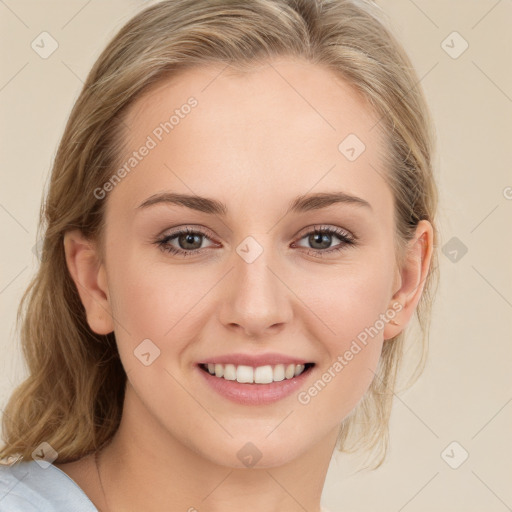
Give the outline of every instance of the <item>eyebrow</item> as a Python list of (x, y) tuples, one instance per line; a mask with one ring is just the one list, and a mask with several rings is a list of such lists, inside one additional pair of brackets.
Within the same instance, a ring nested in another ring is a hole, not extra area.
[[(228, 212), (227, 206), (223, 203), (217, 200), (201, 196), (185, 194), (164, 192), (152, 195), (140, 204), (136, 209), (144, 209), (157, 204), (171, 204), (186, 207), (204, 213), (222, 216), (226, 216)], [(354, 196), (344, 192), (326, 192), (301, 195), (292, 200), (288, 207), (286, 214), (291, 213), (297, 213), (326, 208), (335, 204), (348, 204), (360, 207), (364, 207), (372, 210), (370, 203), (360, 197)]]

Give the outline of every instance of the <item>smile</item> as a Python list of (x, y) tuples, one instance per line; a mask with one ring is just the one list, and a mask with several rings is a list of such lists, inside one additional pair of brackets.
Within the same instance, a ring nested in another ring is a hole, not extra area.
[(219, 378), (231, 381), (236, 381), (240, 383), (255, 384), (269, 384), (273, 382), (278, 382), (291, 379), (300, 375), (315, 363), (297, 364), (287, 364), (267, 365), (255, 367), (244, 365), (209, 363), (200, 365), (202, 369)]
[(277, 402), (299, 391), (305, 384), (315, 365), (314, 363), (296, 364), (286, 364), (266, 365), (254, 367), (246, 365), (240, 365), (216, 363), (200, 363), (196, 367), (208, 388), (224, 398), (241, 405), (250, 406), (262, 406)]

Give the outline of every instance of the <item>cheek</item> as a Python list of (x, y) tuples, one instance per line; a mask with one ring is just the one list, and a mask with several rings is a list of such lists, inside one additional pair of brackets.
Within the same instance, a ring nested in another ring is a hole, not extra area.
[[(180, 364), (182, 354), (186, 349), (190, 340), (197, 336), (206, 322), (204, 308), (211, 308), (206, 296), (209, 290), (213, 288), (220, 278), (210, 270), (199, 271), (188, 270), (161, 261), (154, 263), (150, 258), (132, 255), (126, 250), (123, 258), (118, 259), (119, 264), (111, 268), (109, 282), (112, 291), (111, 300), (113, 314), (119, 326), (115, 330), (120, 352), (129, 356), (145, 339), (151, 340), (160, 351), (159, 363), (171, 368)], [(130, 365), (138, 362), (126, 356), (123, 360)]]
[(387, 279), (383, 279), (379, 282), (369, 275), (364, 280), (361, 275), (356, 279), (344, 279), (342, 287), (332, 284), (327, 290), (322, 303), (317, 301), (316, 306), (321, 322), (315, 322), (316, 326), (314, 337), (320, 340), (322, 344), (320, 348), (325, 354), (318, 369), (316, 377), (309, 387), (301, 391), (297, 397), (299, 403), (305, 405), (312, 421), (334, 426), (344, 420), (363, 397), (375, 376), (382, 349), (383, 341), (382, 331), (385, 324), (381, 319), (386, 310), (387, 296)]
[(316, 279), (305, 278), (300, 285), (302, 301), (315, 313), (316, 322), (312, 320), (310, 326), (318, 325), (315, 329), (316, 337), (328, 346), (332, 356), (348, 348), (350, 341), (358, 337), (363, 338), (365, 332), (372, 338), (381, 336), (384, 325), (382, 317), (390, 307), (391, 291), (393, 278), (392, 265), (380, 259), (372, 262), (365, 257), (365, 261), (355, 262), (331, 271), (328, 276), (320, 278), (317, 274)]
[(114, 292), (112, 296), (112, 303), (119, 320), (122, 316), (126, 322), (145, 329), (161, 337), (188, 311), (192, 309), (194, 305), (207, 290), (207, 284), (200, 280), (197, 272), (186, 271), (179, 265), (165, 262), (165, 256), (161, 256), (159, 248), (139, 250), (131, 247), (115, 248), (118, 257), (114, 257), (114, 248), (112, 252), (109, 271), (109, 284)]
[(317, 372), (315, 379), (310, 381), (309, 385), (298, 393), (297, 398), (302, 415), (302, 420), (315, 429), (319, 425), (323, 425), (328, 429), (338, 426), (345, 420), (363, 398), (375, 376), (376, 369), (382, 348), (382, 341), (376, 338), (366, 345), (355, 343), (348, 343), (345, 350), (340, 350), (339, 354)]
[[(303, 290), (309, 290), (301, 297), (315, 314), (315, 318), (308, 325), (314, 339), (322, 340), (321, 350), (325, 353), (314, 389), (305, 390), (302, 403), (315, 400), (317, 395), (322, 397), (319, 401), (330, 404), (329, 410), (336, 411), (339, 420), (343, 419), (363, 396), (374, 377), (381, 353), (383, 341), (383, 331), (387, 321), (393, 317), (389, 316), (392, 280), (392, 257), (385, 261), (380, 257), (375, 257), (373, 262), (367, 260), (349, 265), (338, 272), (332, 272), (330, 279), (323, 279), (320, 286), (308, 288), (304, 282)], [(322, 414), (320, 409), (314, 413)]]

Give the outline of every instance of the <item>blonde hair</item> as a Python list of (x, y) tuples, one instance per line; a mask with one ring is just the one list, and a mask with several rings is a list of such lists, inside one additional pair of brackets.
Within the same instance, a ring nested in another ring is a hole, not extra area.
[[(71, 112), (54, 161), (48, 193), (40, 214), (39, 229), (43, 240), (40, 267), (21, 300), (18, 313), (22, 351), (30, 374), (13, 392), (5, 408), (2, 420), (4, 442), (0, 457), (26, 460), (40, 443), (47, 442), (58, 452), (57, 464), (77, 460), (108, 442), (119, 426), (123, 405), (126, 376), (118, 355), (114, 333), (103, 336), (95, 334), (88, 326), (84, 309), (66, 265), (63, 243), (64, 232), (79, 227), (86, 236), (98, 239), (103, 231), (105, 202), (95, 197), (94, 191), (108, 181), (119, 164), (124, 133), (124, 112), (146, 91), (184, 69), (209, 63), (230, 63), (242, 70), (273, 57), (294, 56), (329, 68), (358, 90), (380, 117), (378, 128), (387, 140), (386, 177), (395, 199), (397, 262), (401, 263), (406, 242), (414, 235), (416, 224), (424, 218), (434, 227), (434, 248), (438, 237), (434, 220), (437, 204), (437, 193), (432, 166), (434, 135), (430, 116), (417, 76), (404, 50), (391, 33), (381, 9), (369, 0), (193, 0), (167, 0), (144, 9), (121, 28), (96, 61)], [(338, 449), (348, 452), (364, 448), (375, 453), (378, 467), (384, 460), (388, 444), (388, 425), (397, 375), (403, 357), (405, 332), (385, 342), (376, 374), (366, 394), (340, 426)], [(413, 382), (424, 368), (434, 285), (437, 281), (437, 256), (434, 250), (429, 271), (416, 313), (422, 333), (415, 343), (421, 354)]]

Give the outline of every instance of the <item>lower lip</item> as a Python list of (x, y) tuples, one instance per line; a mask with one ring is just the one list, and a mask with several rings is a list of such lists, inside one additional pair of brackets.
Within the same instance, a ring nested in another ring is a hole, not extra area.
[(309, 368), (298, 376), (278, 382), (273, 382), (268, 384), (242, 383), (237, 382), (236, 380), (232, 381), (217, 377), (202, 369), (198, 366), (198, 370), (203, 376), (206, 382), (210, 387), (221, 395), (230, 400), (239, 404), (248, 405), (264, 405), (276, 402), (290, 395), (296, 391), (302, 386), (314, 367)]

